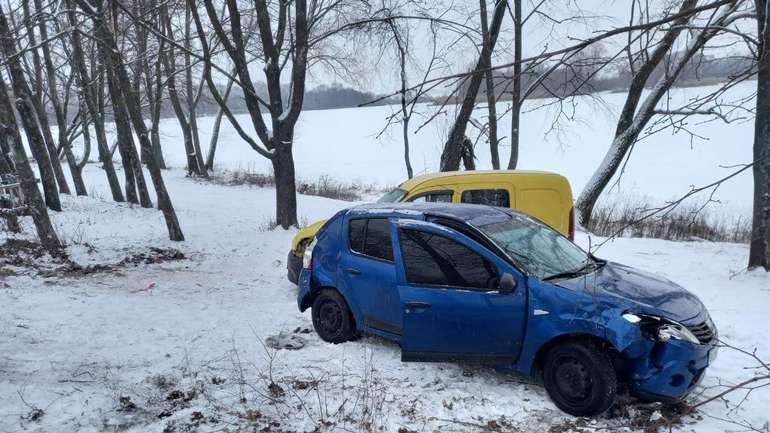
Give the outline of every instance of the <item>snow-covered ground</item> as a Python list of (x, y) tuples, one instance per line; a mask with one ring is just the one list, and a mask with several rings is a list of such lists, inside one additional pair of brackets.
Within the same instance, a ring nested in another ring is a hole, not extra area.
[[(187, 240), (181, 244), (168, 241), (160, 212), (111, 202), (100, 169), (90, 163), (85, 172), (90, 198), (63, 197), (65, 210), (52, 217), (74, 260), (83, 265), (113, 263), (153, 247), (177, 247), (187, 256), (186, 260), (123, 266), (107, 272), (41, 274), (33, 270), (9, 267), (0, 271), (0, 432), (126, 431), (131, 432), (238, 431), (366, 431), (404, 432), (537, 431), (558, 425), (559, 431), (591, 431), (628, 423), (636, 417), (658, 417), (648, 406), (636, 404), (614, 417), (587, 421), (564, 416), (548, 399), (543, 388), (527, 379), (482, 367), (452, 364), (401, 363), (398, 345), (370, 337), (337, 346), (324, 343), (312, 332), (309, 313), (298, 313), (295, 288), (285, 278), (286, 253), (294, 230), (268, 230), (274, 210), (274, 190), (203, 183), (184, 176), (182, 146), (168, 120), (163, 123), (167, 158), (174, 168), (164, 174)], [(695, 292), (710, 310), (724, 340), (770, 359), (770, 345), (766, 338), (766, 306), (770, 304), (770, 278), (763, 272), (746, 272), (747, 245), (620, 238), (603, 245), (596, 255), (662, 274)], [(339, 180), (392, 185), (403, 179), (398, 143), (373, 139), (390, 107), (303, 112), (297, 143), (298, 175), (309, 180), (326, 173)], [(682, 136), (658, 136), (638, 146), (621, 187), (622, 194), (647, 194), (663, 201), (689, 186), (720, 177), (718, 165), (747, 162), (752, 124), (725, 126), (710, 124), (697, 127), (713, 140), (691, 147)], [(577, 193), (594, 168), (612, 133), (610, 117), (597, 112), (592, 123), (572, 125), (584, 138), (559, 140), (528, 132), (522, 152), (522, 167), (551, 169), (568, 175)], [(770, 392), (758, 388), (743, 401), (745, 390), (709, 404), (677, 430), (705, 432), (747, 429), (721, 421), (730, 417), (767, 432)], [(759, 372), (750, 356), (724, 349), (692, 399), (702, 399)], [(265, 163), (227, 130), (220, 146), (220, 167), (268, 171)], [(300, 195), (299, 214), (306, 222), (326, 217), (351, 203)], [(439, 139), (428, 130), (416, 138), (413, 159), (418, 171), (435, 169)], [(724, 202), (738, 209), (750, 205), (750, 177), (744, 175), (720, 190)], [(280, 333), (306, 340), (301, 350), (272, 350), (263, 342)], [(579, 232), (577, 241), (585, 246), (602, 241)], [(210, 120), (200, 122), (205, 144)], [(51, 260), (39, 259), (45, 268), (57, 267)], [(525, 132), (538, 125), (531, 119)]]

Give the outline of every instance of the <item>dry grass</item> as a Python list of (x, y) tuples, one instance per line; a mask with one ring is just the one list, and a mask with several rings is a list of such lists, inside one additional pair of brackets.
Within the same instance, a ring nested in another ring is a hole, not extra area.
[[(339, 182), (327, 175), (323, 175), (312, 181), (298, 179), (296, 189), (299, 194), (316, 196), (345, 201), (363, 201), (366, 196), (380, 191), (374, 185), (357, 182), (347, 183)], [(218, 184), (232, 186), (245, 185), (257, 187), (275, 187), (275, 180), (272, 173), (266, 174), (247, 170), (225, 171), (211, 175), (209, 180)]]
[(587, 230), (599, 236), (610, 236), (645, 237), (672, 240), (701, 240), (742, 243), (749, 242), (751, 235), (751, 222), (749, 218), (743, 217), (731, 218), (714, 214), (708, 208), (692, 203), (679, 206), (670, 211), (646, 217), (656, 207), (643, 199), (628, 199), (623, 201), (600, 205), (595, 210)]

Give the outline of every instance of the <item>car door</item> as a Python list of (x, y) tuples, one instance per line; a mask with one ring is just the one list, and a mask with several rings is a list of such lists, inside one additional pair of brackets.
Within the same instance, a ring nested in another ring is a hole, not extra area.
[[(514, 362), (518, 357), (522, 343), (526, 317), (526, 282), (524, 277), (512, 266), (473, 240), (451, 229), (432, 223), (421, 221), (394, 220), (391, 227), (394, 244), (398, 289), (402, 310), (402, 329), (401, 344), (403, 361), (433, 361), (456, 360), (496, 363)], [(500, 278), (507, 273), (514, 277), (516, 289), (509, 293), (502, 293), (499, 289)]]
[(360, 308), (363, 317), (359, 318), (364, 325), (375, 330), (398, 335), (401, 331), (400, 303), (396, 283), (396, 276), (389, 222), (387, 218), (359, 218), (349, 218), (346, 226), (349, 254), (342, 254), (340, 270), (342, 274), (342, 280), (347, 287), (346, 293), (350, 295)]

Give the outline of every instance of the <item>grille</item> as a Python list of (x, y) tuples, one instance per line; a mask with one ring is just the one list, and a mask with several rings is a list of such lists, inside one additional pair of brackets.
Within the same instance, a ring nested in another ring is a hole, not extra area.
[(705, 344), (711, 342), (714, 338), (714, 333), (713, 326), (710, 325), (709, 322), (703, 322), (696, 325), (689, 326), (687, 327), (695, 336), (701, 344)]

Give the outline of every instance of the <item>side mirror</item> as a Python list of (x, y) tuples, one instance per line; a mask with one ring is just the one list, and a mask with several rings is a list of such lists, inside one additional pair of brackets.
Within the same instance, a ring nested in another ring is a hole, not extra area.
[(504, 273), (500, 279), (499, 288), (499, 292), (502, 294), (508, 294), (513, 293), (516, 289), (517, 283), (514, 277), (509, 273)]

